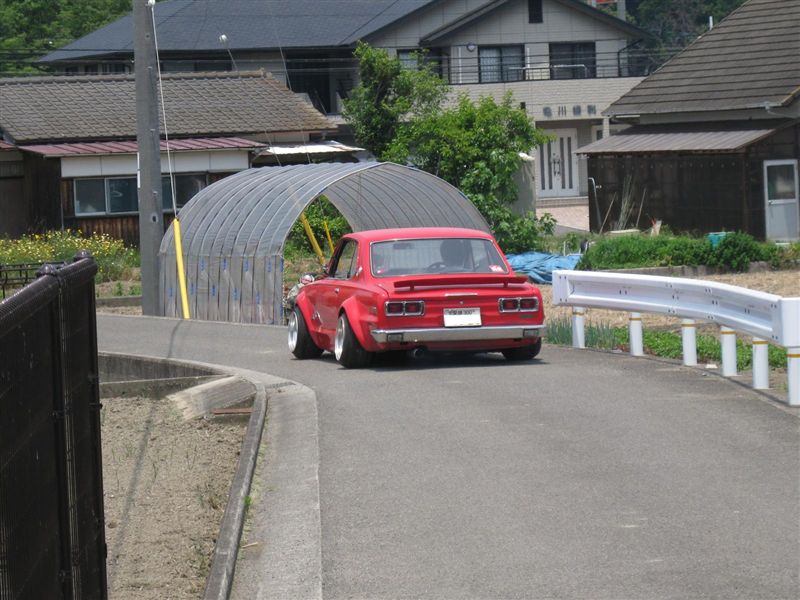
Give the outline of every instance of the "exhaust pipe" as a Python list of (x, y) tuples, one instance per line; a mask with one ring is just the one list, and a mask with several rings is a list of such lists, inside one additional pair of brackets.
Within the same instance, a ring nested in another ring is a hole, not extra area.
[(416, 359), (416, 358), (420, 358), (424, 356), (428, 353), (427, 349), (423, 347), (417, 347), (411, 351), (411, 356)]

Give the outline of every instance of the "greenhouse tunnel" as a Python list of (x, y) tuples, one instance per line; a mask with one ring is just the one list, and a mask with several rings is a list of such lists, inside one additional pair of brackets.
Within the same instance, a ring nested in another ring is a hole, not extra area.
[[(466, 196), (450, 184), (427, 172), (390, 163), (330, 163), (254, 168), (235, 174), (208, 186), (190, 200), (179, 212), (191, 319), (274, 324), (283, 323), (283, 248), (290, 231), (304, 209), (323, 193), (355, 231), (398, 227), (443, 226), (463, 227), (489, 231), (487, 223)], [(162, 241), (159, 254), (160, 268), (160, 307), (162, 316), (181, 316), (173, 227), (169, 226)]]

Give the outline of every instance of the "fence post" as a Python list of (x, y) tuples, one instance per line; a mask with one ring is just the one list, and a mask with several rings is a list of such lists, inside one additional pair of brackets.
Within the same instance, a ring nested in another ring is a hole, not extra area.
[(788, 402), (789, 406), (800, 406), (800, 347), (787, 347), (788, 387)]
[(720, 326), (720, 335), (722, 366), (722, 375), (728, 377), (737, 376), (736, 338), (735, 330), (725, 326)]
[(752, 374), (753, 380), (752, 387), (755, 389), (769, 389), (769, 372), (768, 349), (768, 341), (755, 337), (752, 338)]
[(585, 313), (583, 308), (575, 306), (572, 311), (572, 344), (574, 348), (585, 348), (585, 332), (584, 328), (585, 320)]
[(633, 356), (643, 356), (643, 343), (642, 322), (641, 313), (631, 312), (629, 318), (629, 330), (630, 354)]
[(683, 364), (686, 366), (697, 366), (696, 334), (696, 324), (694, 320), (690, 319), (682, 319), (682, 346)]

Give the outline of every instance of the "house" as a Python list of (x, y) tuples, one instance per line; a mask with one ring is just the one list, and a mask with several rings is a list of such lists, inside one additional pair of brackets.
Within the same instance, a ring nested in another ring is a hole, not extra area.
[[(105, 233), (138, 245), (137, 160), (135, 82), (132, 75), (92, 76), (0, 78), (0, 235), (17, 236), (27, 231), (68, 228)], [(167, 145), (162, 122), (161, 156), (165, 223), (170, 223), (173, 212), (167, 149), (174, 174), (176, 203), (179, 208), (207, 184), (257, 164), (273, 164), (275, 153), (285, 146), (301, 146), (335, 131), (335, 125), (304, 99), (288, 90), (283, 84), (264, 72), (165, 74), (162, 83), (169, 141)], [(337, 147), (330, 147), (331, 154), (342, 151)]]
[(800, 152), (800, 0), (750, 0), (611, 105), (605, 114), (618, 122), (634, 125), (619, 134), (583, 147), (580, 152), (588, 156), (589, 172), (598, 185), (597, 203), (590, 211), (592, 229), (597, 230), (607, 214), (616, 219), (625, 186), (638, 204), (643, 197), (642, 213), (677, 230), (711, 231), (742, 230), (762, 239), (791, 240), (800, 239), (800, 214), (798, 206), (798, 163)]
[[(365, 3), (346, 0), (275, 2), (253, 2), (249, 0), (168, 0), (155, 5), (160, 58), (166, 71), (265, 69), (286, 82), (293, 91), (305, 94), (321, 111), (334, 117), (341, 112), (342, 100), (357, 83), (357, 65), (351, 53), (360, 39), (390, 52), (413, 69), (416, 65), (413, 53), (421, 48), (456, 92), (476, 97), (489, 95), (499, 99), (509, 90), (539, 126), (554, 136), (554, 142), (539, 150), (537, 173), (539, 197), (584, 198), (587, 192), (585, 165), (577, 161), (576, 148), (609, 133), (601, 112), (653, 68), (639, 42), (649, 36), (644, 31), (595, 7), (595, 0), (587, 3), (579, 0), (373, 0)], [(132, 17), (128, 15), (44, 57), (42, 61), (65, 73), (112, 72), (131, 69), (133, 41)]]

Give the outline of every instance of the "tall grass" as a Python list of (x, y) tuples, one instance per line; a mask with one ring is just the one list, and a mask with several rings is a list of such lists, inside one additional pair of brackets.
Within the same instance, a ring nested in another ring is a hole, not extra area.
[[(586, 347), (605, 350), (629, 350), (629, 330), (624, 327), (613, 327), (606, 323), (587, 323), (584, 330)], [(646, 330), (643, 333), (643, 344), (645, 353), (665, 358), (682, 359), (682, 339), (680, 334), (668, 331)], [(565, 318), (554, 318), (548, 320), (545, 338), (548, 343), (559, 345), (572, 345), (571, 319)], [(699, 334), (696, 339), (698, 362), (719, 362), (721, 358), (721, 348), (718, 340), (714, 336)], [(737, 338), (737, 369), (742, 370), (752, 367), (752, 345)], [(768, 351), (769, 366), (776, 368), (786, 367), (786, 349), (770, 345)]]

